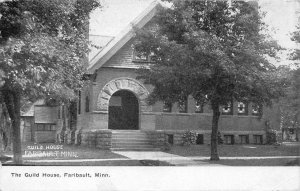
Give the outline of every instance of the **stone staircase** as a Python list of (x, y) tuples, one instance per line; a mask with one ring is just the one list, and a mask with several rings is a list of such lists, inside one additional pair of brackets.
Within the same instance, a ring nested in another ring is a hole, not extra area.
[(116, 151), (122, 150), (147, 151), (160, 150), (159, 148), (155, 148), (151, 143), (151, 140), (148, 138), (146, 133), (138, 130), (113, 130), (112, 133), (112, 145), (111, 150), (118, 150)]

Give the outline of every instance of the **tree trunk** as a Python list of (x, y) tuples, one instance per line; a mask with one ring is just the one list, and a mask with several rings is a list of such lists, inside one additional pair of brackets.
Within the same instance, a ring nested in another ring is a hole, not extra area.
[(20, 91), (16, 90), (14, 91), (10, 90), (6, 90), (4, 94), (4, 101), (6, 105), (12, 124), (12, 130), (13, 150), (13, 160), (15, 164), (22, 164), (22, 156), (21, 141), (20, 122), (20, 106), (21, 108), (20, 99)]
[(212, 125), (211, 142), (211, 156), (210, 160), (219, 160), (218, 149), (217, 150), (218, 144), (218, 123), (220, 115), (219, 106), (219, 104), (215, 103), (212, 102), (212, 108), (213, 112)]

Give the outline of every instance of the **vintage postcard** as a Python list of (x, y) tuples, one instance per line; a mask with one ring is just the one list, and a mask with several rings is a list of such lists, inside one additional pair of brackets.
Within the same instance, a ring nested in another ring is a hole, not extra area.
[(192, 190), (299, 190), (300, 167), (300, 92), (300, 0), (95, 0), (0, 0), (0, 191), (15, 190), (144, 190)]

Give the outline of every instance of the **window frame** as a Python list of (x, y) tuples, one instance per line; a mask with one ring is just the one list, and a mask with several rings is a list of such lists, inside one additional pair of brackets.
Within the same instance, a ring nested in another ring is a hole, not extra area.
[[(237, 114), (240, 115), (248, 115), (248, 110), (249, 106), (247, 105), (250, 105), (246, 102), (239, 101), (237, 104)], [(244, 104), (244, 108), (245, 112), (241, 112), (243, 113), (239, 112), (240, 107), (239, 106), (240, 103)]]
[(222, 109), (222, 115), (233, 115), (233, 101), (231, 101), (226, 105), (229, 106), (230, 112), (224, 112), (224, 108), (227, 106), (223, 106)]
[[(253, 135), (253, 138), (254, 144), (258, 144), (259, 145), (263, 144), (263, 136), (261, 135)], [(260, 141), (258, 143), (257, 139), (258, 140)], [(258, 138), (259, 138), (260, 139), (258, 139)]]
[(134, 48), (133, 51), (132, 62), (147, 63), (153, 62), (151, 58), (152, 58), (153, 54), (153, 53), (146, 56), (145, 55), (145, 59), (139, 58), (138, 57), (138, 53)]
[(186, 98), (182, 99), (182, 100), (178, 102), (178, 109), (179, 113), (187, 113), (188, 111), (188, 98)]
[(78, 107), (77, 114), (80, 115), (81, 113), (81, 91), (78, 91)]
[[(50, 123), (38, 123), (34, 124), (36, 125), (36, 131), (39, 132), (45, 132), (45, 131), (47, 132), (56, 131), (56, 124)], [(47, 125), (49, 128), (50, 129), (46, 129)], [(43, 128), (38, 127), (40, 126)]]
[(90, 99), (88, 94), (85, 99), (85, 112), (90, 112)]
[[(263, 109), (262, 111), (263, 107), (261, 104), (257, 104), (253, 103), (252, 106), (251, 111), (251, 115), (254, 116), (261, 116), (263, 113)], [(255, 111), (254, 113), (254, 106), (258, 107), (257, 111), (258, 110), (257, 114)]]
[[(200, 103), (202, 102), (200, 101), (195, 100), (195, 113), (204, 113), (204, 103)], [(201, 110), (198, 109), (199, 107), (200, 109)]]
[[(239, 135), (241, 145), (242, 144), (249, 144), (249, 135)], [(243, 143), (243, 138), (245, 138), (245, 143)]]
[(172, 103), (164, 102), (163, 105), (163, 112), (166, 113), (171, 113), (172, 112), (172, 108), (173, 104)]
[[(230, 134), (226, 134), (222, 137), (224, 137), (224, 144), (231, 145), (233, 145), (235, 143), (234, 139), (234, 135)], [(227, 142), (228, 138), (230, 138), (230, 143)]]

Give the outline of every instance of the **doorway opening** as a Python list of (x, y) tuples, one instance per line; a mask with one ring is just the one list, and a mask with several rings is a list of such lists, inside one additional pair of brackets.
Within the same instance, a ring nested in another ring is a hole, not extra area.
[(108, 123), (108, 127), (109, 129), (120, 130), (138, 130), (139, 128), (139, 103), (137, 97), (131, 92), (127, 90), (122, 90), (115, 92), (111, 97), (109, 101)]

